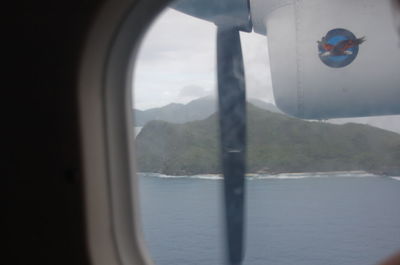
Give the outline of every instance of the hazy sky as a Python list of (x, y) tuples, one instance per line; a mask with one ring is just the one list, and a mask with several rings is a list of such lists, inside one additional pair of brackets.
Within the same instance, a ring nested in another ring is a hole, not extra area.
[[(134, 82), (134, 100), (135, 108), (142, 110), (166, 105), (172, 102), (185, 103), (200, 97), (216, 94), (216, 28), (214, 24), (186, 15), (168, 8), (154, 23), (144, 39), (135, 65)], [(267, 41), (266, 37), (255, 33), (241, 33), (242, 48), (244, 57), (247, 92), (247, 97), (260, 99), (274, 103), (273, 97), (270, 73)], [(375, 117), (352, 119), (338, 119), (331, 122), (342, 123), (354, 121), (400, 132), (400, 115), (395, 116)]]
[[(134, 86), (134, 97), (135, 107), (139, 109), (145, 109), (162, 106), (172, 102), (185, 103), (196, 98), (216, 93), (216, 28), (214, 24), (186, 15), (168, 8), (153, 25), (145, 38), (135, 67)], [(262, 99), (268, 101), (273, 101), (269, 66), (269, 59), (267, 53), (267, 42), (266, 37), (255, 33), (241, 33), (242, 47), (244, 55), (247, 87), (248, 96)]]

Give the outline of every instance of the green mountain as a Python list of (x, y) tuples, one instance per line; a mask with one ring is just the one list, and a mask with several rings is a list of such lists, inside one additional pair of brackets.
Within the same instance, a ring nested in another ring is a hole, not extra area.
[[(203, 120), (211, 115), (216, 112), (217, 108), (217, 100), (213, 97), (209, 96), (194, 100), (186, 104), (172, 103), (162, 107), (158, 108), (154, 108), (147, 110), (134, 110), (135, 122), (135, 126), (144, 126), (148, 122), (152, 120), (160, 120), (167, 121), (173, 123), (184, 123), (197, 120)], [(249, 99), (249, 102), (263, 109), (275, 112), (281, 112), (273, 104), (265, 102), (261, 100), (257, 99)]]
[[(270, 172), (305, 172), (320, 171), (361, 170), (383, 172), (389, 169), (399, 169), (400, 161), (400, 135), (398, 134), (366, 125), (352, 124), (337, 125), (318, 122), (305, 121), (261, 109), (249, 103), (247, 110), (248, 118), (248, 127), (247, 172), (265, 171)], [(163, 121), (152, 121), (146, 124), (136, 138), (137, 158), (138, 167), (141, 172), (156, 172), (174, 175), (220, 173), (217, 125), (217, 116), (214, 114), (206, 119), (182, 124), (174, 124)]]

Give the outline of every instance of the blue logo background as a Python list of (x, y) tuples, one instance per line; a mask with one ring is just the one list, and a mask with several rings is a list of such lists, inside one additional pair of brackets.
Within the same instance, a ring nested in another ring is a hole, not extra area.
[[(350, 54), (335, 56), (332, 55), (328, 56), (321, 56), (326, 50), (321, 46), (323, 45), (318, 45), (319, 53), (319, 57), (323, 63), (330, 67), (337, 68), (343, 67), (348, 65), (356, 58), (358, 53), (359, 47), (360, 46), (356, 45), (347, 50), (353, 52)], [(344, 40), (357, 40), (356, 36), (351, 32), (345, 29), (338, 28), (331, 30), (326, 34), (325, 39), (328, 44), (335, 45)]]

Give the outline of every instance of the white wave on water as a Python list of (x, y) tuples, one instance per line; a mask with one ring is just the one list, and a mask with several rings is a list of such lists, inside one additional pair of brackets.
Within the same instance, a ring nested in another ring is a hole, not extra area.
[[(248, 180), (259, 180), (266, 179), (264, 180), (283, 179), (293, 179), (316, 178), (328, 178), (333, 177), (344, 178), (348, 177), (349, 178), (377, 177), (381, 177), (379, 175), (375, 175), (364, 171), (337, 171), (333, 172), (313, 172), (291, 173), (269, 174), (260, 174), (250, 173), (245, 175)], [(192, 179), (215, 180), (221, 180), (223, 179), (222, 175), (218, 174), (211, 174), (189, 175), (168, 175), (157, 173), (138, 173), (138, 176), (152, 177), (170, 179)], [(391, 177), (397, 180), (400, 180), (400, 177)]]
[(221, 180), (223, 179), (222, 175), (216, 174), (207, 174), (203, 175), (197, 175), (189, 176), (189, 178), (201, 179), (212, 180)]
[(396, 177), (395, 176), (391, 177), (392, 179), (400, 181), (400, 176)]
[(349, 177), (355, 178), (353, 177), (378, 177), (380, 176), (376, 175), (363, 171), (336, 171), (334, 172), (313, 172), (291, 173), (283, 173), (271, 175), (263, 174), (249, 174), (248, 178), (253, 179), (294, 179), (315, 178), (321, 178), (338, 177), (342, 178)]
[(160, 178), (164, 178), (168, 179), (168, 178), (172, 179), (181, 178), (187, 178), (190, 176), (181, 176), (171, 175), (167, 175), (159, 173), (149, 173), (139, 172), (136, 174), (140, 177), (149, 177)]
[(190, 179), (197, 179), (216, 180), (223, 180), (222, 175), (218, 174), (212, 174), (192, 175), (168, 175), (157, 173), (148, 173), (140, 172), (136, 174), (140, 177), (153, 177), (157, 178), (174, 179), (185, 179), (183, 178)]

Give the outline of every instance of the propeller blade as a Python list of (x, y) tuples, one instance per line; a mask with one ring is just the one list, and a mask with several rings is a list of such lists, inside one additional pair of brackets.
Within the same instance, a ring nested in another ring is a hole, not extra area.
[(244, 70), (240, 39), (239, 33), (238, 29), (230, 27), (218, 27), (217, 32), (217, 54), (219, 109), (220, 139), (222, 158), (222, 166), (224, 177), (224, 187), (225, 217), (228, 264), (233, 265), (240, 265), (243, 259), (244, 223), (245, 204), (244, 200), (245, 186), (245, 157), (246, 135), (246, 110), (245, 87)]

